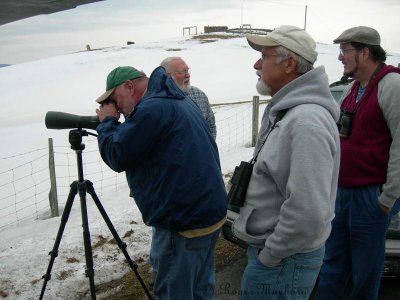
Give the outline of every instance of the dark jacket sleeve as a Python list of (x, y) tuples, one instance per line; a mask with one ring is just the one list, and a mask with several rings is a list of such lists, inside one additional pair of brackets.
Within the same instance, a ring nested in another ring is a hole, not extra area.
[(108, 166), (116, 172), (120, 172), (135, 168), (144, 158), (149, 152), (157, 141), (162, 131), (163, 124), (160, 121), (160, 106), (155, 105), (147, 106), (141, 107), (137, 107), (137, 113), (133, 113), (127, 117), (124, 123), (119, 123), (115, 118), (111, 117), (104, 119), (102, 123), (97, 127), (99, 148), (102, 158)]

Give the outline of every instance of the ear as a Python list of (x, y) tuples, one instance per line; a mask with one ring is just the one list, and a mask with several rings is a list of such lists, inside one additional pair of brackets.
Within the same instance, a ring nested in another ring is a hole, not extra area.
[(285, 63), (285, 72), (286, 74), (297, 73), (296, 68), (297, 70), (297, 62), (291, 55), (289, 58), (282, 62)]
[(365, 47), (361, 49), (360, 52), (361, 53), (364, 60), (367, 60), (370, 56), (370, 50), (366, 47)]
[(126, 80), (128, 81), (124, 81), (126, 82), (124, 83), (127, 89), (130, 89), (128, 90), (133, 91), (134, 87), (134, 84), (132, 80)]

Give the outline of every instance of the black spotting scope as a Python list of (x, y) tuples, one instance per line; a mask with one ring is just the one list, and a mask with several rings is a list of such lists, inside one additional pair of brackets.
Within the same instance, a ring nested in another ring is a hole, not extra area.
[(51, 129), (71, 129), (75, 128), (82, 129), (82, 128), (91, 129), (95, 130), (100, 123), (98, 116), (82, 116), (61, 112), (51, 111), (46, 112), (45, 122), (46, 128)]

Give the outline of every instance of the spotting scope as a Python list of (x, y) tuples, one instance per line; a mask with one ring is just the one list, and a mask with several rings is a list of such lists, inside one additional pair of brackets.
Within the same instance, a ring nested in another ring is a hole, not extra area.
[(83, 116), (77, 115), (61, 112), (51, 111), (46, 112), (45, 122), (46, 128), (51, 129), (75, 129), (73, 128), (83, 129), (83, 128), (95, 130), (100, 123), (98, 116)]

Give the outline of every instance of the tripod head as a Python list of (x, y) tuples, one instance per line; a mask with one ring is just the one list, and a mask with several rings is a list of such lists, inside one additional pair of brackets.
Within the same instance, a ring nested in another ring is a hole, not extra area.
[(78, 176), (79, 182), (83, 182), (84, 178), (83, 172), (82, 153), (82, 152), (85, 148), (85, 146), (82, 142), (82, 137), (90, 135), (96, 136), (98, 135), (88, 132), (85, 130), (79, 128), (77, 129), (71, 130), (69, 133), (69, 141), (71, 145), (71, 149), (75, 150), (76, 154), (77, 154), (77, 158)]
[(90, 135), (98, 137), (97, 136), (97, 135), (82, 129), (78, 128), (78, 129), (71, 130), (69, 133), (69, 141), (72, 149), (76, 151), (81, 151), (85, 149), (85, 145), (82, 142), (82, 137)]

